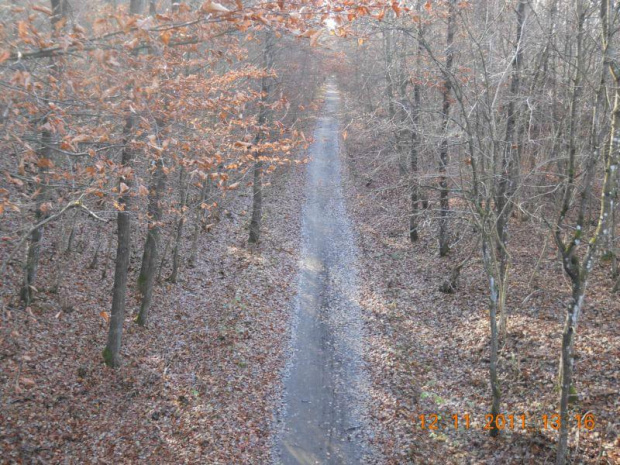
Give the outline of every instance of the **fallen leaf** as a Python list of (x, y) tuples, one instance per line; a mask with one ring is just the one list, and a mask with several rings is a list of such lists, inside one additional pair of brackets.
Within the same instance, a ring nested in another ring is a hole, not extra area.
[(24, 386), (25, 387), (33, 387), (37, 384), (36, 383), (33, 379), (29, 378), (22, 377), (21, 379), (20, 377), (20, 384)]
[(205, 13), (226, 13), (230, 12), (230, 10), (222, 5), (218, 3), (210, 1), (208, 1), (203, 4), (201, 8), (201, 11)]

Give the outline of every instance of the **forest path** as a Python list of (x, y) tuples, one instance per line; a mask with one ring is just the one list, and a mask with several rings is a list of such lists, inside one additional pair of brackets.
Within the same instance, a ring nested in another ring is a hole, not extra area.
[(277, 442), (275, 462), (287, 464), (360, 464), (364, 453), (362, 420), (364, 416), (362, 357), (361, 353), (362, 325), (359, 306), (356, 302), (356, 250), (352, 227), (347, 215), (342, 189), (339, 150), (339, 129), (338, 112), (340, 101), (338, 90), (333, 83), (327, 83), (323, 115), (318, 122), (310, 152), (311, 160), (307, 168), (306, 201), (303, 213), (301, 266), (292, 337), (292, 353), (285, 384), (285, 403), (281, 419), (283, 426)]

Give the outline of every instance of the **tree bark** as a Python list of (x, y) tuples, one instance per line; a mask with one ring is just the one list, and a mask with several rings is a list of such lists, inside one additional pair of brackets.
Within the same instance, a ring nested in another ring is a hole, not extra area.
[[(574, 343), (579, 317), (583, 306), (589, 275), (594, 265), (599, 242), (604, 242), (609, 233), (608, 221), (617, 193), (617, 175), (620, 158), (620, 67), (611, 48), (609, 29), (609, 13), (612, 9), (610, 0), (602, 0), (600, 12), (600, 21), (602, 28), (602, 40), (603, 60), (614, 80), (614, 104), (609, 134), (609, 146), (605, 163), (605, 173), (601, 195), (599, 219), (596, 228), (587, 244), (587, 251), (581, 262), (576, 250), (583, 238), (587, 200), (595, 170), (595, 159), (591, 159), (586, 169), (586, 179), (582, 190), (580, 210), (575, 231), (567, 245), (562, 240), (562, 225), (567, 212), (567, 200), (573, 188), (574, 178), (574, 160), (569, 156), (568, 183), (564, 193), (564, 203), (556, 225), (555, 236), (556, 242), (562, 256), (564, 270), (571, 280), (572, 286), (572, 299), (568, 307), (563, 330), (560, 366), (560, 428), (556, 459), (556, 465), (565, 465), (568, 459), (569, 403), (575, 393), (573, 385), (574, 363)], [(578, 35), (583, 37), (583, 26), (587, 9), (585, 2), (579, 2), (579, 28)], [(578, 59), (581, 51), (578, 47)], [(577, 73), (581, 70), (578, 64)]]
[(445, 71), (446, 77), (443, 84), (442, 125), (442, 131), (443, 137), (440, 144), (439, 163), (439, 185), (440, 203), (439, 236), (439, 253), (441, 257), (446, 256), (449, 252), (449, 242), (448, 219), (449, 211), (450, 207), (449, 202), (449, 194), (447, 173), (447, 169), (449, 162), (449, 141), (448, 130), (450, 118), (451, 97), (452, 83), (451, 78), (454, 56), (453, 46), (455, 29), (455, 0), (450, 0), (448, 4), (449, 9), (446, 42), (446, 58)]
[[(29, 306), (33, 299), (34, 295), (34, 285), (37, 275), (39, 264), (41, 244), (43, 233), (43, 226), (39, 226), (32, 231), (28, 247), (24, 272), (24, 279), (20, 293), (20, 298), (24, 302), (25, 306)], [(41, 180), (35, 184), (35, 191), (39, 191), (36, 197), (35, 218), (35, 224), (37, 224), (46, 218), (47, 214), (45, 213), (43, 208), (47, 195), (47, 191), (44, 180), (46, 168), (41, 163), (38, 175)], [(43, 159), (50, 157), (50, 147), (52, 143), (52, 139), (50, 131), (46, 130), (42, 130), (41, 135), (42, 147), (39, 153), (40, 158)], [(44, 125), (46, 120), (44, 117)]]
[[(124, 183), (129, 189), (118, 198), (121, 209), (117, 214), (117, 224), (118, 238), (111, 314), (110, 319), (107, 344), (103, 352), (104, 361), (109, 366), (115, 368), (120, 365), (120, 352), (125, 311), (128, 270), (131, 247), (131, 215), (130, 208), (131, 204), (130, 189), (132, 184), (131, 175), (121, 175), (119, 185), (119, 190)], [(131, 167), (133, 156), (133, 151), (129, 146), (134, 123), (134, 116), (130, 114), (126, 117), (123, 133), (124, 145), (121, 160), (121, 168), (126, 169)]]
[[(37, 275), (39, 264), (41, 244), (43, 233), (43, 227), (41, 226), (32, 231), (29, 242), (26, 257), (26, 261), (24, 269), (24, 277), (20, 293), (20, 299), (24, 302), (25, 306), (29, 306), (33, 299), (34, 295), (34, 285)], [(47, 169), (45, 163), (39, 163), (39, 170), (38, 177), (41, 179), (34, 185), (34, 191), (39, 191), (36, 196), (35, 217), (35, 225), (45, 219), (47, 215), (43, 209), (47, 196), (47, 190), (44, 179)], [(51, 0), (52, 15), (50, 19), (53, 32), (53, 36), (57, 34), (54, 30), (59, 22), (64, 18), (66, 11), (66, 0)], [(51, 147), (53, 142), (50, 130), (46, 129), (41, 129), (41, 147), (38, 154), (40, 159), (49, 159), (51, 155)], [(53, 57), (51, 69), (53, 74), (58, 74), (58, 70)], [(41, 127), (45, 127), (48, 120), (47, 116), (43, 116), (40, 121)]]
[[(420, 138), (419, 131), (419, 120), (421, 101), (421, 92), (419, 80), (416, 78), (413, 87), (413, 98), (411, 142), (410, 157), (411, 179), (410, 191), (411, 209), (411, 213), (409, 221), (409, 236), (411, 243), (415, 242), (419, 239), (418, 224), (419, 198), (419, 182), (418, 178), (419, 172), (418, 162), (419, 152), (419, 142)], [(418, 43), (416, 61), (416, 70), (421, 70), (421, 61), (422, 45)], [(418, 30), (418, 42), (421, 40), (422, 31), (420, 26)]]
[(515, 102), (519, 94), (522, 57), (522, 49), (523, 29), (525, 18), (526, 0), (520, 0), (516, 10), (517, 20), (515, 49), (512, 61), (512, 73), (507, 111), (506, 132), (501, 162), (501, 171), (495, 200), (497, 241), (497, 255), (499, 259), (499, 268), (498, 283), (501, 297), (498, 303), (498, 309), (500, 317), (499, 324), (499, 331), (501, 339), (505, 335), (507, 323), (507, 312), (505, 299), (508, 283), (508, 269), (510, 257), (508, 253), (508, 225), (513, 206), (512, 198), (516, 188), (516, 169), (518, 165), (517, 152), (513, 146), (515, 138), (515, 129), (518, 113)]
[(249, 243), (257, 244), (259, 240), (261, 231), (262, 209), (262, 162), (256, 154), (253, 172), (253, 201), (252, 216), (250, 226)]
[[(253, 181), (253, 191), (252, 212), (248, 242), (252, 244), (258, 243), (260, 239), (262, 216), (262, 167), (263, 163), (260, 156), (260, 152), (257, 151), (254, 156)], [(261, 80), (261, 92), (260, 107), (258, 119), (258, 130), (255, 140), (255, 146), (262, 140), (262, 131), (261, 127), (268, 120), (270, 112), (267, 106), (271, 92), (271, 84), (272, 78), (269, 76), (264, 76)], [(271, 73), (273, 68), (274, 38), (274, 34), (271, 30), (266, 32), (265, 45), (263, 54), (264, 66), (265, 73)]]
[(185, 213), (187, 201), (187, 197), (186, 172), (184, 167), (182, 165), (180, 173), (180, 217), (178, 221), (173, 252), (171, 276), (170, 274), (168, 281), (172, 283), (177, 283), (178, 277), (178, 273), (180, 266), (180, 250), (182, 241), (185, 218)]
[(202, 206), (210, 189), (210, 181), (208, 177), (205, 180), (200, 192), (200, 196), (196, 210), (194, 229), (192, 236), (192, 242), (190, 256), (188, 260), (188, 264), (191, 268), (195, 267), (197, 258), (198, 248), (198, 241), (200, 236), (200, 232), (202, 228), (202, 219), (204, 215)]
[(492, 418), (490, 433), (491, 437), (498, 437), (500, 431), (497, 425), (497, 418), (500, 413), (501, 393), (500, 384), (497, 371), (498, 367), (498, 349), (499, 339), (498, 335), (497, 314), (500, 298), (500, 291), (497, 280), (497, 258), (492, 256), (493, 241), (490, 236), (493, 233), (489, 232), (483, 232), (482, 244), (484, 265), (489, 279), (489, 289), (490, 293), (489, 304), (490, 330), (491, 334), (490, 347), (490, 362), (489, 375), (492, 397), (491, 409), (490, 413)]
[(138, 288), (142, 295), (142, 303), (136, 321), (141, 326), (147, 325), (148, 314), (152, 300), (153, 290), (157, 266), (158, 250), (160, 239), (160, 224), (162, 217), (162, 209), (161, 200), (162, 194), (165, 188), (165, 176), (163, 164), (163, 157), (160, 155), (153, 172), (152, 184), (149, 192), (148, 219), (148, 228), (142, 261), (141, 269), (138, 280)]

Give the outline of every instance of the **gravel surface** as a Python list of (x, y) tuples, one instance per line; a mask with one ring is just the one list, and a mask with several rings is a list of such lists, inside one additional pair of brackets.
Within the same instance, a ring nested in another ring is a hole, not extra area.
[(280, 413), (281, 428), (274, 452), (274, 462), (289, 464), (349, 464), (366, 462), (369, 452), (365, 438), (368, 432), (365, 426), (367, 386), (362, 359), (363, 328), (357, 296), (356, 243), (353, 230), (348, 219), (342, 190), (339, 154), (339, 123), (337, 117), (340, 100), (336, 86), (328, 83), (323, 117), (319, 119), (315, 132), (315, 140), (311, 148), (302, 225), (302, 255), (291, 342), (291, 358), (286, 371), (284, 405)]

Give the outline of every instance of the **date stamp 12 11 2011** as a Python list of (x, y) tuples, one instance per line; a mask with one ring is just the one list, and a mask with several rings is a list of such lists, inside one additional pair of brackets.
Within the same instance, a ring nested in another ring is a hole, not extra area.
[[(423, 430), (467, 429), (474, 428), (480, 428), (486, 430), (496, 429), (503, 430), (507, 429), (516, 430), (559, 430), (561, 427), (561, 419), (560, 415), (556, 413), (550, 414), (545, 414), (535, 417), (524, 414), (501, 414), (494, 416), (490, 414), (485, 415), (484, 421), (478, 422), (469, 414), (454, 414), (450, 416), (444, 416), (432, 413), (418, 415), (417, 420), (417, 427)], [(576, 414), (569, 418), (577, 428), (589, 431), (595, 430), (596, 422), (595, 416), (591, 413)]]

